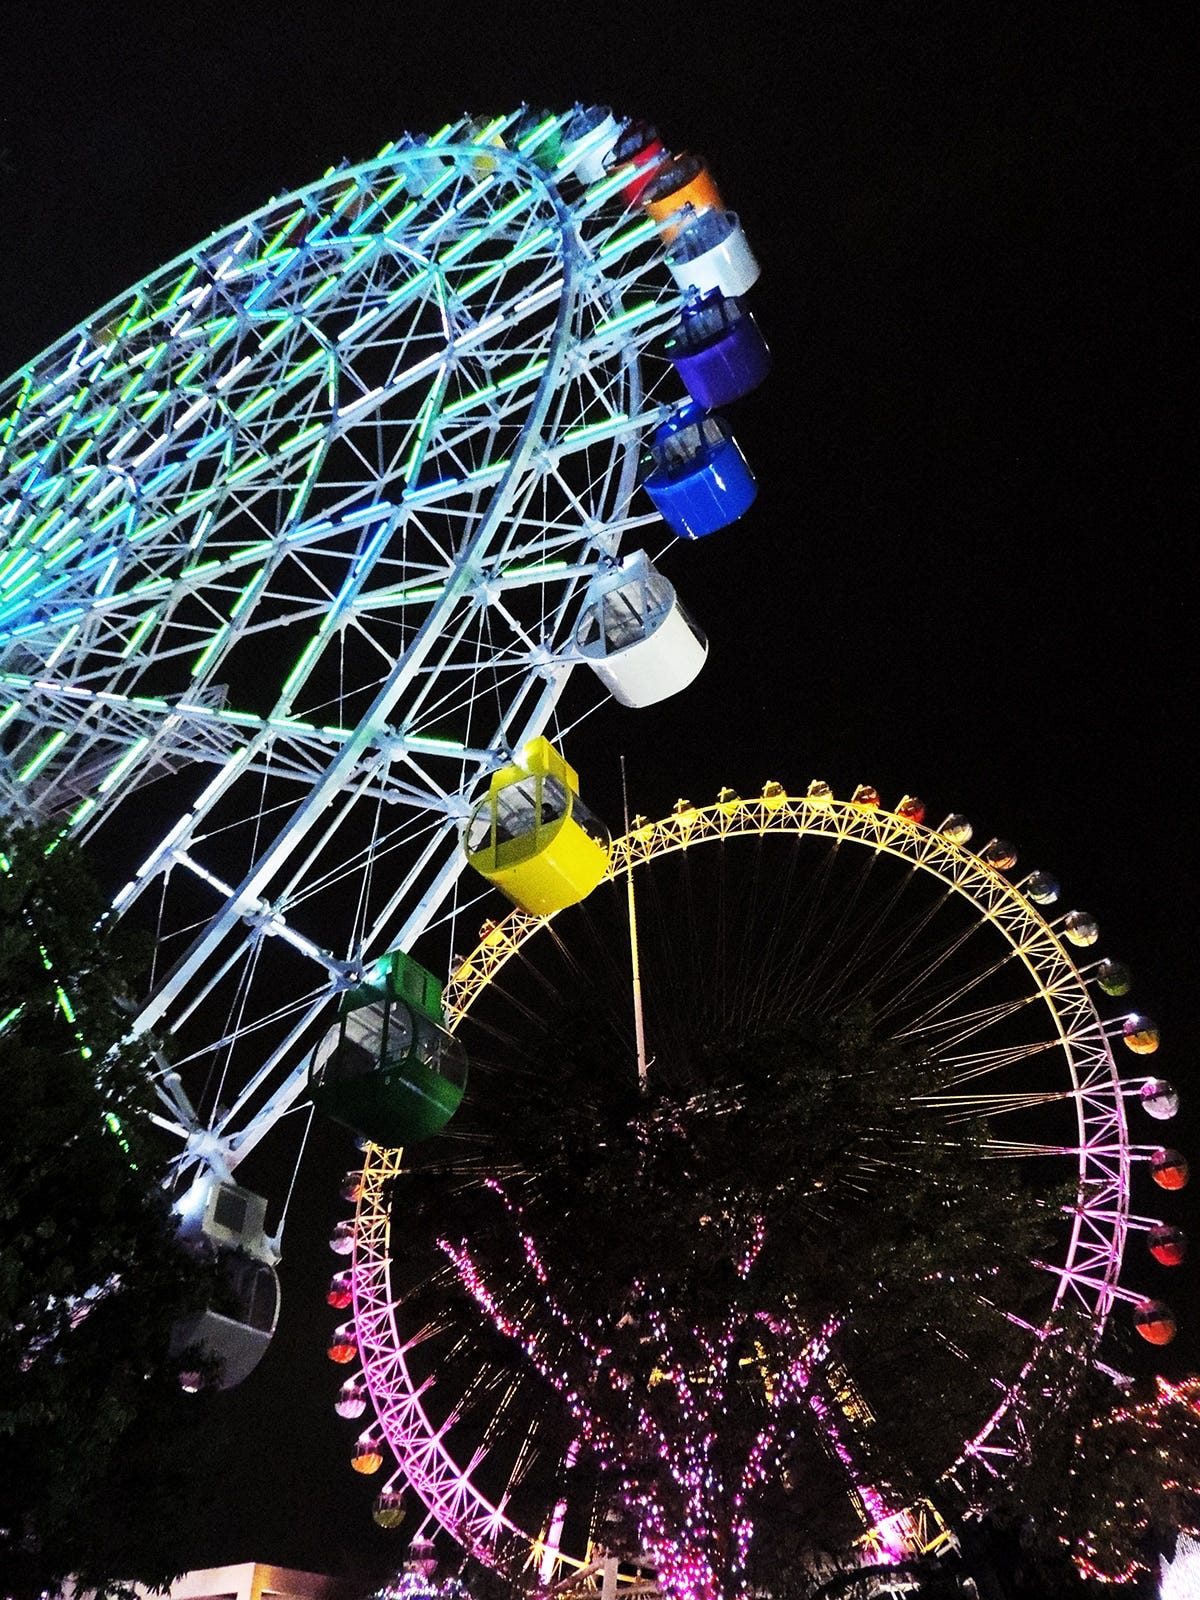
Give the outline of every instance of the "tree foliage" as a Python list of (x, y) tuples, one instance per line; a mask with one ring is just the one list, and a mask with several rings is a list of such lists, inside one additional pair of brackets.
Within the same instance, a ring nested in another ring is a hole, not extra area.
[(1140, 1377), (1117, 1389), (1108, 1375), (1093, 1369), (1036, 1438), (1029, 1462), (1006, 1504), (998, 1508), (1001, 1522), (1020, 1529), (1021, 1567), (1031, 1592), (1102, 1593), (1117, 1585), (1145, 1578), (1156, 1568), (1158, 1553), (1169, 1547), (1179, 1531), (1194, 1533), (1200, 1526), (1200, 1378), (1174, 1383), (1160, 1377)]
[(152, 1103), (143, 1054), (119, 1044), (126, 1027), (121, 999), (143, 962), (138, 946), (104, 918), (104, 903), (74, 846), (31, 830), (0, 836), (0, 1072), (4, 1110), (0, 1133), (0, 1568), (4, 1593), (20, 1597), (54, 1587), (69, 1573), (102, 1590), (120, 1578), (160, 1583), (174, 1575), (172, 1548), (197, 1477), (189, 1432), (198, 1401), (181, 1393), (167, 1350), (170, 1324), (207, 1291), (204, 1274), (178, 1244), (162, 1182), (163, 1156), (149, 1118)]
[(645, 1098), (603, 1015), (569, 1011), (549, 1020), (529, 1057), (477, 1080), (450, 1153), (434, 1147), (397, 1193), (407, 1239), (422, 1233), (455, 1269), (449, 1293), (464, 1323), (474, 1317), (491, 1357), (518, 1365), (567, 1411), (562, 1425), (582, 1439), (610, 1525), (627, 1550), (650, 1546), (667, 1587), (682, 1593), (732, 1594), (759, 1584), (784, 1594), (826, 1549), (844, 1550), (883, 1509), (899, 1510), (931, 1486), (994, 1403), (993, 1376), (1015, 1371), (1027, 1339), (1001, 1311), (1032, 1314), (1047, 1290), (1028, 1262), (1045, 1248), (1057, 1218), (1004, 1164), (979, 1160), (979, 1129), (934, 1130), (926, 1100), (945, 1079), (941, 1067), (879, 1037), (865, 1010), (822, 1021), (807, 1018), (658, 1065)]

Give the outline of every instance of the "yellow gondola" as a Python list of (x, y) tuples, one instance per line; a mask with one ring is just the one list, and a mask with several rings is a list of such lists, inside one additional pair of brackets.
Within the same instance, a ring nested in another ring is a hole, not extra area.
[(494, 773), (487, 794), (472, 811), (464, 842), (469, 864), (523, 909), (536, 915), (547, 915), (584, 899), (605, 876), (609, 858), (609, 833), (578, 799), (578, 774), (543, 736), (524, 745), (513, 764)]

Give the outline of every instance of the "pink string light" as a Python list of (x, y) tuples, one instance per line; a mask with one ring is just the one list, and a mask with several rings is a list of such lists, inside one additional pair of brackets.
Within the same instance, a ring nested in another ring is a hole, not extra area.
[[(747, 1566), (755, 1531), (754, 1493), (768, 1481), (778, 1448), (781, 1419), (805, 1401), (843, 1466), (868, 1517), (885, 1527), (883, 1546), (896, 1556), (906, 1552), (895, 1517), (881, 1495), (863, 1479), (813, 1378), (829, 1358), (836, 1320), (812, 1335), (786, 1317), (762, 1310), (731, 1309), (707, 1327), (689, 1323), (654, 1285), (632, 1284), (628, 1308), (611, 1329), (594, 1320), (595, 1334), (567, 1310), (549, 1286), (551, 1280), (536, 1241), (526, 1227), (522, 1208), (494, 1177), (485, 1184), (511, 1222), (528, 1273), (503, 1286), (491, 1280), (467, 1240), (438, 1239), (438, 1247), (451, 1265), (461, 1286), (494, 1329), (520, 1349), (540, 1378), (561, 1397), (577, 1433), (572, 1454), (584, 1447), (640, 1540), (642, 1557), (655, 1567), (661, 1589), (675, 1600), (715, 1600), (748, 1592)], [(768, 1414), (729, 1484), (721, 1458), (721, 1420), (730, 1402), (730, 1383), (743, 1383), (741, 1349), (756, 1326), (772, 1344), (769, 1368), (761, 1342), (764, 1401)], [(755, 1215), (733, 1261), (740, 1280), (748, 1281), (766, 1241), (766, 1221)], [(645, 1386), (635, 1384), (616, 1352), (636, 1327), (653, 1366)], [(563, 1368), (564, 1356), (543, 1330), (553, 1326), (566, 1336), (587, 1379), (573, 1379)], [(667, 1423), (651, 1392), (665, 1385), (673, 1398)], [(638, 1441), (639, 1462), (630, 1461), (629, 1441)]]

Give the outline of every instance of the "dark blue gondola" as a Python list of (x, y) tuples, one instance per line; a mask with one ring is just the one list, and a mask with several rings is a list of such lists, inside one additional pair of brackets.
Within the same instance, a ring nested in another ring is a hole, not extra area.
[(663, 520), (681, 537), (696, 539), (722, 529), (740, 518), (754, 501), (758, 490), (755, 479), (724, 419), (693, 403), (682, 407), (657, 429), (650, 443), (651, 469), (643, 484)]
[(763, 382), (771, 367), (771, 354), (753, 317), (744, 308), (740, 299), (713, 291), (690, 301), (684, 308), (680, 322), (667, 341), (666, 353), (695, 402), (710, 411), (745, 396)]

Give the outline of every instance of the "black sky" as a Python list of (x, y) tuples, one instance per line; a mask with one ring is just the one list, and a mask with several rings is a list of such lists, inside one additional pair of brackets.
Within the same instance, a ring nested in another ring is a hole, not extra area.
[[(405, 130), (429, 132), (462, 112), (598, 100), (657, 121), (671, 147), (704, 151), (764, 265), (752, 303), (777, 357), (771, 383), (730, 416), (762, 487), (744, 524), (671, 556), (668, 570), (712, 640), (709, 666), (688, 696), (646, 713), (610, 708), (580, 729), (569, 751), (599, 809), (620, 816), (615, 749), (627, 752), (634, 808), (655, 814), (681, 794), (704, 802), (725, 782), (750, 794), (769, 776), (796, 788), (821, 775), (840, 793), (869, 780), (892, 802), (907, 789), (1018, 842), (1024, 863), (1056, 869), (1069, 899), (1100, 917), (1106, 950), (1134, 965), (1137, 1002), (1164, 1026), (1161, 1069), (1187, 1093), (1197, 1087), (1195, 736), (1195, 257), (1190, 256), (1197, 154), (1189, 7), (1013, 6), (818, 0), (795, 11), (744, 3), (706, 24), (698, 8), (351, 4), (181, 7), (11, 4), (0, 56), (0, 371), (9, 372), (121, 290), (209, 233), (346, 156), (362, 160)], [(331, 1414), (336, 1375), (323, 1356), (327, 1224), (339, 1211), (332, 1174), (351, 1163), (352, 1149), (325, 1133), (290, 1222), (284, 1328), (255, 1385), (223, 1402), (217, 1422), (230, 1439), (217, 1516), (198, 1530), (189, 1561), (258, 1558), (317, 1567), (386, 1548), (365, 1517), (371, 1493), (347, 1468), (351, 1431)], [(1176, 1362), (1193, 1364), (1200, 1345), (1200, 1294), (1183, 1282), (1171, 1294), (1187, 1321)], [(1199, 1156), (1195, 1106), (1178, 1132)]]

